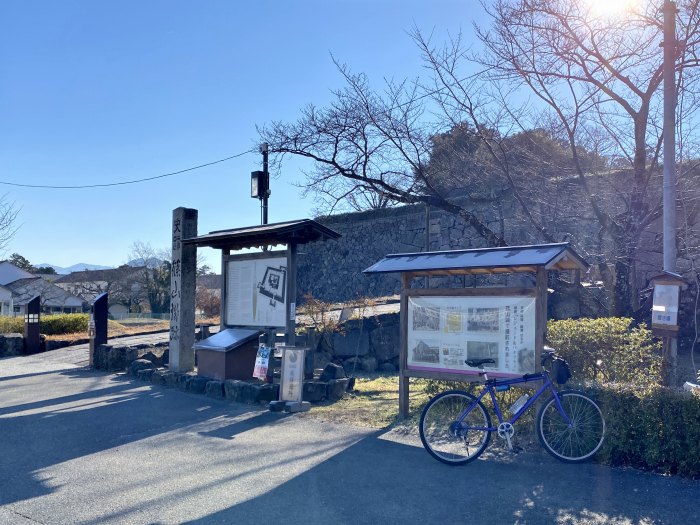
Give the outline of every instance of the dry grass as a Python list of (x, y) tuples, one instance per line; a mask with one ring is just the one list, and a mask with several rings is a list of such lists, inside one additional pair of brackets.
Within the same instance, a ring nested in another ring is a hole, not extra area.
[[(169, 321), (165, 320), (147, 319), (133, 319), (129, 320), (119, 321), (108, 320), (108, 337), (112, 337), (130, 335), (137, 335), (156, 331), (169, 329)], [(87, 339), (87, 332), (78, 332), (75, 333), (46, 336), (47, 340), (56, 340), (75, 341)]]
[(356, 378), (354, 391), (345, 395), (341, 400), (312, 406), (311, 410), (302, 416), (326, 421), (373, 428), (385, 428), (390, 426), (411, 424), (417, 422), (422, 408), (428, 400), (430, 396), (425, 392), (426, 380), (411, 380), (409, 401), (410, 409), (410, 416), (402, 421), (398, 417), (399, 398), (398, 393), (398, 375), (390, 375), (368, 374)]
[[(108, 337), (115, 337), (122, 336), (137, 335), (159, 331), (165, 331), (169, 330), (169, 321), (165, 320), (141, 318), (141, 319), (134, 318), (117, 321), (108, 320)], [(54, 335), (47, 336), (47, 340), (77, 341), (84, 340), (88, 337), (86, 332), (77, 332), (77, 333)], [(218, 326), (220, 322), (219, 317), (211, 317), (213, 318), (198, 319), (196, 324), (205, 324)]]

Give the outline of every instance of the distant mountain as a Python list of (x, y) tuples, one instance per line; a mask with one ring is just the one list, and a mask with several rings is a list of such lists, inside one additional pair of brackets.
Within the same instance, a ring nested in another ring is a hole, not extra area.
[(69, 274), (73, 272), (88, 270), (104, 270), (113, 268), (113, 266), (106, 266), (83, 263), (79, 263), (72, 265), (68, 267), (62, 267), (48, 263), (40, 263), (33, 266), (42, 267), (52, 267), (59, 274)]

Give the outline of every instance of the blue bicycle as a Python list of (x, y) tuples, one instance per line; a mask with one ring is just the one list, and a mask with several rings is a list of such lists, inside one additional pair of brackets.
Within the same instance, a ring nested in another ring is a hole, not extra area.
[[(552, 395), (540, 408), (535, 423), (539, 440), (546, 451), (561, 461), (574, 463), (583, 461), (594, 455), (601, 448), (605, 433), (605, 423), (602, 412), (597, 404), (584, 393), (575, 391), (556, 391), (551, 378), (563, 385), (570, 376), (568, 365), (550, 349), (546, 349), (542, 356), (542, 372), (506, 379), (489, 379), (484, 365), (496, 362), (492, 359), (470, 359), (465, 362), (472, 368), (481, 368), (480, 374), (484, 380), (484, 387), (477, 397), (465, 391), (452, 390), (444, 392), (431, 399), (422, 412), (419, 427), (421, 441), (428, 452), (439, 461), (452, 465), (466, 464), (480, 456), (489, 444), (492, 432), (496, 432), (512, 450), (512, 438), (515, 432), (514, 424), (546, 391)], [(513, 384), (537, 382), (543, 383), (532, 397), (522, 396), (510, 410), (513, 416), (506, 420), (499, 406), (495, 393), (509, 389)], [(482, 401), (489, 394), (499, 425), (492, 426), (491, 419)]]

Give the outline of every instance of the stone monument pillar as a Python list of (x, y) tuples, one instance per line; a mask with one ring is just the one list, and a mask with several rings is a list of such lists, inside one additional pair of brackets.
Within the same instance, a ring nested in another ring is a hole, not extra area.
[(181, 372), (191, 371), (194, 367), (195, 311), (196, 267), (196, 245), (183, 245), (181, 240), (197, 236), (198, 210), (179, 207), (173, 210), (172, 233), (171, 288), (169, 360), (170, 371)]

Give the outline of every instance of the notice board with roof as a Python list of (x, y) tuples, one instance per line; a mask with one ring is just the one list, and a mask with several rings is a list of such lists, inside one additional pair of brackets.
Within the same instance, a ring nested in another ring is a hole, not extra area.
[[(466, 381), (478, 380), (479, 369), (469, 367), (465, 361), (469, 359), (490, 358), (495, 362), (486, 365), (492, 377), (512, 377), (538, 371), (544, 340), (547, 318), (547, 273), (551, 270), (585, 270), (589, 265), (566, 243), (398, 254), (388, 255), (364, 271), (368, 273), (399, 273), (402, 281), (400, 316), (401, 344), (399, 364), (399, 389), (400, 415), (408, 415), (408, 377)], [(413, 279), (421, 277), (504, 274), (517, 272), (535, 274), (535, 287), (429, 288), (412, 288)]]
[[(215, 231), (208, 234), (184, 240), (183, 243), (214, 248), (222, 251), (222, 302), (221, 330), (236, 327), (268, 329), (285, 328), (287, 344), (293, 345), (295, 332), (296, 262), (297, 246), (310, 242), (337, 239), (341, 235), (311, 219), (304, 219), (277, 223)], [(286, 245), (286, 250), (270, 250), (277, 245)], [(255, 252), (233, 253), (251, 249), (260, 250)]]

